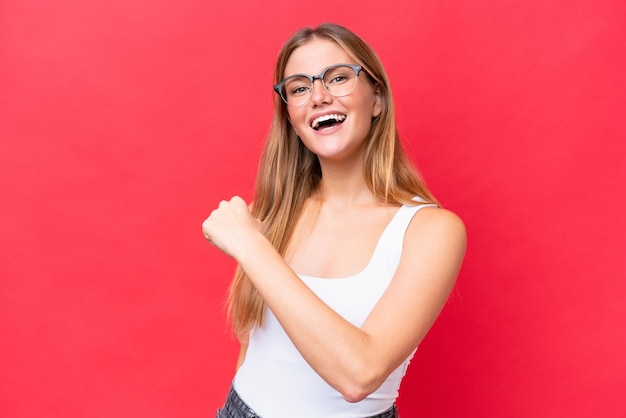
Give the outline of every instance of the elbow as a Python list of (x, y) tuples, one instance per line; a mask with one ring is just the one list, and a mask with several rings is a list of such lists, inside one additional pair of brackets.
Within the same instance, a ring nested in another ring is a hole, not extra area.
[(378, 372), (373, 368), (367, 367), (351, 375), (339, 390), (342, 396), (347, 402), (354, 403), (361, 401), (378, 389), (385, 379), (385, 374)]
[(353, 388), (352, 390), (344, 391), (342, 391), (342, 395), (344, 399), (348, 402), (353, 403), (359, 402), (366, 398), (371, 392), (366, 391), (359, 388)]

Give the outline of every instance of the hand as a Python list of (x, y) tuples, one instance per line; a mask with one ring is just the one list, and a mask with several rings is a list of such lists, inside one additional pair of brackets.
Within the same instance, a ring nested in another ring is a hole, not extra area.
[(262, 234), (262, 225), (260, 221), (253, 217), (245, 201), (238, 196), (234, 196), (230, 201), (222, 200), (219, 205), (202, 224), (203, 233), (206, 239), (217, 247), (222, 251), (233, 258), (237, 258), (238, 250), (245, 247), (250, 240), (258, 234)]

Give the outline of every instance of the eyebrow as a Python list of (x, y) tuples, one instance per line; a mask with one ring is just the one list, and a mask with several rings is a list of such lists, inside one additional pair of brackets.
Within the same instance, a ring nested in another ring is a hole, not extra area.
[[(293, 76), (301, 75), (310, 76), (321, 75), (322, 72), (331, 67), (337, 65), (349, 65), (353, 66), (358, 65), (362, 65), (358, 63), (344, 62), (338, 62), (324, 67), (320, 70), (314, 74), (303, 72), (298, 72), (288, 75), (283, 75), (283, 77), (281, 81)], [(364, 66), (362, 69), (365, 70)]]

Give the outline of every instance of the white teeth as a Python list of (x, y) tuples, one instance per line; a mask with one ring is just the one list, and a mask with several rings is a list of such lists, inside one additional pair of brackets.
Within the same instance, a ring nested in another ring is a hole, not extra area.
[(332, 114), (327, 114), (329, 115), (324, 115), (317, 118), (312, 121), (311, 126), (314, 130), (318, 128), (320, 123), (329, 120), (333, 119), (337, 121), (338, 122), (342, 122), (346, 119), (346, 115)]

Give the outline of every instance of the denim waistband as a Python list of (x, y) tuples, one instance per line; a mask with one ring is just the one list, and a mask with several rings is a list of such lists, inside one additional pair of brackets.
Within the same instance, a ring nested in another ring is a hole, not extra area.
[[(225, 403), (223, 407), (217, 411), (216, 418), (263, 418), (258, 414), (242, 400), (232, 386), (231, 386)], [(399, 417), (395, 403), (391, 408), (379, 414), (366, 418), (399, 418)]]
[(232, 384), (223, 407), (217, 411), (216, 418), (263, 418), (259, 415), (242, 400), (234, 389)]

